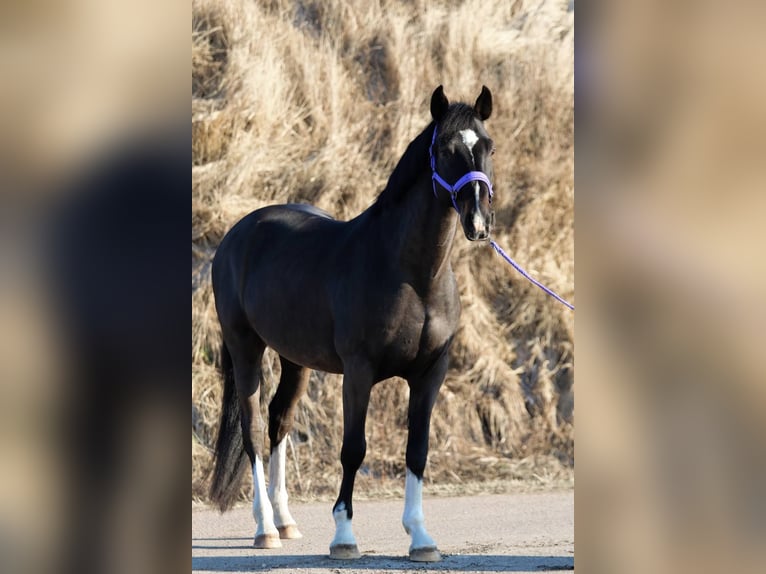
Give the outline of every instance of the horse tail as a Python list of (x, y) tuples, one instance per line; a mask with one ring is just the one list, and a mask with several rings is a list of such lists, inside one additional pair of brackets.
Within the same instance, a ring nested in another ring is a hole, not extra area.
[(221, 370), (224, 384), (223, 393), (223, 399), (217, 440), (215, 450), (215, 463), (210, 490), (210, 498), (219, 508), (222, 513), (231, 507), (237, 499), (242, 478), (248, 468), (247, 458), (243, 443), (240, 406), (235, 384), (233, 367), (231, 355), (224, 341), (221, 347)]

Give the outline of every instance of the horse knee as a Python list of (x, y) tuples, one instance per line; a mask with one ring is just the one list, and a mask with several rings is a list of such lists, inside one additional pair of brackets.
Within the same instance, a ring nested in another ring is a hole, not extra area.
[(341, 462), (344, 468), (356, 471), (360, 466), (366, 454), (366, 439), (363, 437), (350, 437), (343, 441), (343, 445), (341, 451)]

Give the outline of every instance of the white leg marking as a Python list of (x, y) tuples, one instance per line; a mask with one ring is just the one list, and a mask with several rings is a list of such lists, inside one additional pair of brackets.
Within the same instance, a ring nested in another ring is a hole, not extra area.
[(411, 535), (412, 543), (410, 547), (410, 551), (421, 548), (436, 547), (436, 544), (426, 531), (424, 525), (424, 517), (422, 509), (422, 479), (418, 479), (407, 467), (406, 475), (405, 490), (405, 507), (403, 515), (402, 522), (406, 532)]
[(331, 547), (338, 545), (357, 545), (352, 529), (352, 524), (351, 519), (348, 518), (345, 503), (341, 503), (333, 513), (334, 520), (336, 525), (336, 529), (335, 536), (331, 543)]
[(262, 460), (260, 456), (256, 455), (256, 459), (253, 466), (254, 486), (253, 515), (257, 525), (255, 536), (276, 533), (278, 532), (275, 526), (272, 507), (267, 495), (265, 478)]
[(273, 508), (275, 526), (280, 527), (296, 524), (288, 509), (288, 496), (286, 486), (286, 480), (285, 476), (287, 439), (285, 437), (272, 452), (269, 467), (269, 477), (268, 496)]

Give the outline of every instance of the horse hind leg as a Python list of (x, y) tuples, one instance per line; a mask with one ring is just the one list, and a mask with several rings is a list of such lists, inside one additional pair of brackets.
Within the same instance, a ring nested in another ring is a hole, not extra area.
[(268, 495), (273, 508), (275, 524), (281, 539), (294, 539), (302, 537), (294, 519), (288, 509), (288, 496), (286, 486), (286, 454), (287, 442), (286, 438), (293, 426), (295, 409), (300, 398), (304, 393), (307, 387), (310, 373), (309, 369), (296, 364), (280, 356), (282, 372), (277, 390), (269, 406), (269, 436), (271, 447), (269, 467), (269, 480)]
[(274, 523), (273, 510), (267, 494), (263, 463), (263, 425), (260, 409), (261, 381), (261, 362), (265, 348), (263, 341), (253, 332), (249, 331), (225, 337), (231, 354), (236, 385), (240, 404), (243, 445), (251, 463), (253, 474), (253, 514), (256, 524), (256, 530), (253, 544), (254, 548), (274, 548), (281, 547), (278, 531)]

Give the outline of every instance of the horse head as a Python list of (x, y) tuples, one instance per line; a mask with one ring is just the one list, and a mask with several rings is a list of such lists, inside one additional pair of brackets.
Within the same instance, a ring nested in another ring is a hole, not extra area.
[(492, 98), (490, 90), (484, 85), (473, 107), (463, 103), (450, 104), (441, 85), (433, 92), (430, 107), (435, 126), (430, 153), (434, 192), (440, 201), (451, 202), (458, 213), (466, 238), (472, 241), (488, 239), (494, 224), (494, 212), (491, 206), (493, 192), (491, 182), (493, 177), (492, 156), (494, 152), (494, 144), (484, 127), (484, 121), (490, 117), (492, 110)]

